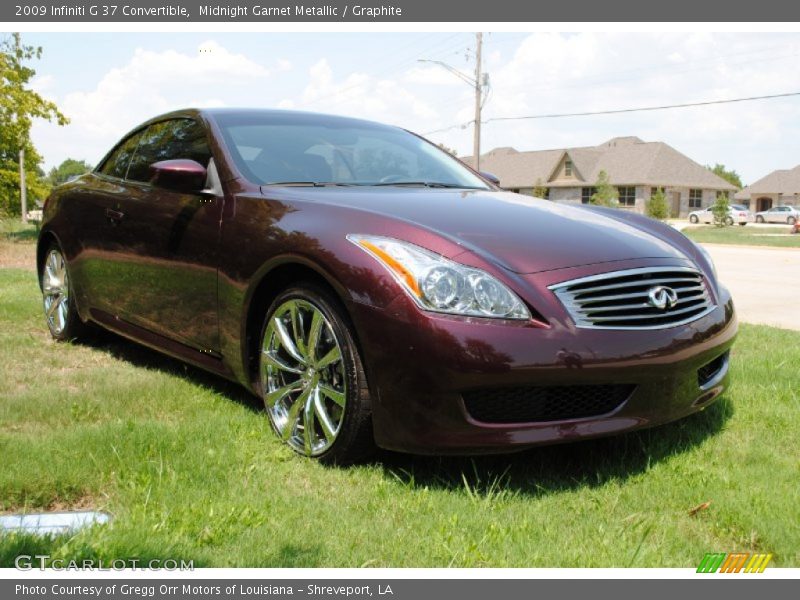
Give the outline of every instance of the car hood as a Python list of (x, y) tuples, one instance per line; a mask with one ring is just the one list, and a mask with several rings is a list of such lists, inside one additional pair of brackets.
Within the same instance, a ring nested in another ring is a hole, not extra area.
[[(530, 273), (589, 264), (638, 258), (672, 258), (680, 260), (691, 258), (665, 236), (659, 235), (653, 228), (626, 222), (624, 211), (598, 211), (505, 192), (415, 188), (293, 188), (289, 194), (297, 198), (348, 207), (404, 221), (433, 231), (500, 266), (517, 273)], [(353, 233), (371, 233), (366, 230)]]

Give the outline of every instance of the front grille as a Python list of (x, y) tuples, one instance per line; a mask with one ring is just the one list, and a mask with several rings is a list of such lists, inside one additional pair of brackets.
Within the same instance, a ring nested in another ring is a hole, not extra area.
[(709, 383), (724, 367), (728, 359), (729, 353), (725, 351), (725, 353), (716, 358), (699, 369), (697, 373), (698, 379), (698, 385), (702, 387)]
[(473, 419), (487, 423), (514, 423), (545, 422), (595, 417), (612, 412), (628, 399), (635, 388), (635, 385), (615, 384), (602, 385), (532, 386), (525, 387), (499, 388), (466, 391), (462, 396), (467, 411)]
[[(618, 329), (657, 329), (677, 326), (700, 318), (715, 308), (703, 277), (701, 273), (693, 269), (681, 267), (657, 267), (616, 271), (582, 278), (549, 286), (565, 307), (577, 326), (583, 328)], [(666, 306), (659, 306), (658, 299), (670, 298)]]

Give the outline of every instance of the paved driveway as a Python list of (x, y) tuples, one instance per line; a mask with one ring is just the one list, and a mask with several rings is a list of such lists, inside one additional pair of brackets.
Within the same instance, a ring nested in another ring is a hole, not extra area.
[(740, 321), (751, 323), (764, 324), (784, 328), (800, 330), (800, 249), (704, 244), (715, 261), (720, 279), (731, 291)]

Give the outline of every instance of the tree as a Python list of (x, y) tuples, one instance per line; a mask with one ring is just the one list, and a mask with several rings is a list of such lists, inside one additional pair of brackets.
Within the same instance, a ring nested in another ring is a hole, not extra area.
[(712, 210), (715, 226), (720, 227), (724, 227), (727, 225), (731, 224), (731, 218), (729, 214), (729, 203), (727, 194), (723, 193), (719, 193), (713, 206), (712, 205)]
[(548, 188), (542, 182), (541, 178), (537, 178), (531, 193), (534, 197), (546, 199), (548, 198), (549, 192)]
[(77, 160), (68, 158), (57, 167), (52, 168), (47, 175), (47, 182), (54, 187), (67, 182), (76, 177), (84, 174), (92, 170), (92, 166), (84, 160)]
[(457, 151), (453, 148), (451, 148), (442, 143), (438, 143), (437, 146), (441, 149), (450, 154), (453, 156), (457, 157), (458, 155)]
[(595, 186), (596, 191), (591, 197), (591, 204), (615, 208), (619, 205), (618, 199), (619, 195), (618, 190), (610, 183), (607, 172), (601, 170), (596, 181)]
[(735, 170), (727, 170), (724, 165), (717, 163), (712, 167), (706, 164), (706, 168), (710, 170), (715, 174), (733, 185), (738, 189), (742, 189), (744, 187), (738, 174)]
[(54, 120), (60, 125), (66, 125), (69, 119), (58, 110), (54, 103), (45, 99), (28, 86), (36, 71), (26, 64), (41, 57), (42, 48), (23, 45), (20, 34), (14, 33), (11, 37), (0, 41), (0, 214), (19, 214), (21, 210), (19, 164), (20, 150), (24, 151), (24, 165), (27, 187), (32, 200), (45, 198), (49, 187), (39, 174), (42, 159), (30, 140), (30, 130), (34, 119)]
[(666, 196), (662, 188), (658, 188), (650, 197), (646, 202), (646, 214), (652, 218), (662, 220), (666, 219), (669, 215), (669, 207)]

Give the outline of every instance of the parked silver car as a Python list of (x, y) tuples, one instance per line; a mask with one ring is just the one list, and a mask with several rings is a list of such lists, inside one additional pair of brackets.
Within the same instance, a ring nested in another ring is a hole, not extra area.
[[(726, 220), (726, 224), (731, 225), (737, 223), (742, 226), (753, 220), (752, 214), (745, 206), (734, 204), (729, 206), (728, 211), (728, 216)], [(689, 221), (694, 224), (701, 223), (714, 223), (714, 216), (712, 206), (707, 208), (689, 212)]]
[(765, 211), (757, 212), (755, 216), (758, 223), (772, 222), (775, 223), (786, 223), (791, 225), (799, 221), (800, 221), (800, 210), (798, 207), (790, 206), (776, 206)]

